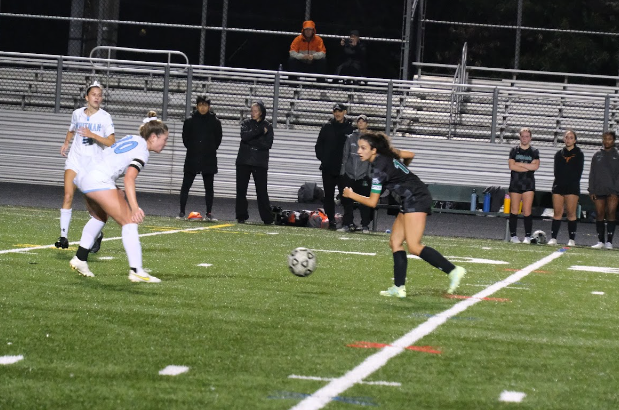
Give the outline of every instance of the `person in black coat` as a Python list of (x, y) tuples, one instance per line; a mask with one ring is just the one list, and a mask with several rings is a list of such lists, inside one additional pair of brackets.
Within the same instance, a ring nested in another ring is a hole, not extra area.
[(342, 165), (344, 145), (347, 140), (347, 136), (353, 132), (353, 128), (351, 120), (346, 118), (347, 108), (343, 103), (336, 103), (333, 108), (333, 118), (328, 121), (320, 130), (315, 147), (316, 158), (321, 162), (320, 170), (322, 171), (323, 188), (325, 193), (324, 204), (324, 209), (329, 221), (329, 229), (336, 230), (335, 211), (335, 187), (337, 186), (341, 196), (343, 189), (343, 180), (340, 174)]
[(181, 189), (179, 218), (184, 218), (189, 191), (197, 174), (202, 174), (204, 184), (206, 208), (206, 214), (203, 220), (214, 221), (211, 213), (213, 204), (214, 190), (213, 186), (214, 176), (218, 171), (216, 153), (222, 141), (222, 129), (220, 121), (210, 109), (210, 100), (203, 96), (198, 96), (196, 103), (196, 110), (191, 117), (185, 120), (182, 133), (183, 143), (187, 150), (184, 166), (184, 175)]
[(269, 151), (272, 147), (274, 136), (272, 125), (265, 119), (267, 111), (262, 101), (257, 101), (251, 105), (251, 118), (243, 121), (241, 125), (241, 140), (236, 162), (236, 218), (239, 223), (244, 223), (249, 217), (248, 210), (247, 193), (250, 176), (253, 176), (257, 198), (260, 217), (265, 224), (273, 224), (273, 218), (267, 188), (267, 177), (269, 158)]

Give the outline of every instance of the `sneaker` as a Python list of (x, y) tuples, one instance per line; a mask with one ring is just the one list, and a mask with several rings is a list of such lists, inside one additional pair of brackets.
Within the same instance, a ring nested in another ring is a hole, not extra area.
[(100, 250), (101, 244), (103, 238), (103, 234), (101, 231), (98, 237), (95, 241), (93, 245), (89, 251), (91, 253), (96, 253)]
[(558, 244), (556, 239), (555, 238), (551, 238), (547, 243), (547, 245), (549, 245), (554, 246)]
[(519, 243), (517, 244), (521, 243), (518, 237), (516, 236), (512, 236), (510, 242), (513, 243)]
[(452, 294), (458, 287), (462, 278), (466, 275), (466, 270), (460, 266), (456, 266), (456, 268), (451, 271), (448, 275), (450, 280), (450, 284), (447, 293)]
[(184, 219), (185, 217), (185, 213), (183, 212), (179, 212), (178, 217), (177, 215), (176, 219)]
[(600, 249), (604, 248), (604, 243), (602, 242), (598, 242), (598, 243), (592, 246), (591, 247), (591, 248), (596, 249)]
[(132, 271), (134, 270), (130, 270), (129, 275), (128, 277), (130, 281), (135, 282), (136, 282), (158, 283), (162, 281), (160, 279), (153, 276), (152, 276), (143, 270), (136, 272)]
[(531, 237), (527, 237), (529, 236), (525, 237), (524, 238), (522, 242), (524, 244), (531, 244)]
[(611, 242), (606, 242), (605, 247), (608, 250), (612, 250), (613, 248), (613, 246)]
[(333, 223), (329, 223), (328, 229), (331, 230), (336, 231), (337, 229), (337, 224)]
[(402, 286), (393, 286), (389, 288), (385, 291), (381, 291), (379, 295), (390, 297), (395, 297), (402, 298), (406, 297), (406, 290), (405, 285), (400, 285)]
[(79, 274), (80, 274), (87, 277), (93, 277), (95, 276), (89, 269), (88, 265), (86, 261), (82, 261), (77, 258), (77, 256), (75, 256), (70, 260), (70, 265), (73, 270), (77, 270)]
[(342, 227), (337, 229), (338, 232), (348, 232), (350, 231), (350, 227), (348, 226), (342, 226)]
[(214, 222), (218, 221), (217, 219), (213, 217), (211, 213), (207, 213), (204, 217), (203, 220), (209, 222)]
[(69, 242), (67, 238), (61, 236), (55, 244), (54, 244), (56, 248), (58, 248), (67, 249), (69, 246)]
[(241, 224), (245, 224), (246, 222), (246, 220), (244, 219), (237, 219), (237, 223)]
[(571, 247), (576, 246), (575, 241), (576, 240), (570, 239), (567, 244), (567, 246)]
[(368, 226), (362, 226), (362, 233), (365, 234), (369, 234), (370, 232), (370, 230)]

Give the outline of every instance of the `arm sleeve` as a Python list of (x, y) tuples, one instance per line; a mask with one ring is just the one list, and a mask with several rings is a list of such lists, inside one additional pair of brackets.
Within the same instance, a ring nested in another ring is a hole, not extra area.
[(303, 55), (300, 51), (300, 43), (301, 41), (298, 35), (292, 42), (290, 47), (289, 54), (291, 58), (298, 59), (302, 59)]
[[(261, 134), (261, 128), (257, 127), (255, 121), (247, 120), (241, 124), (241, 141), (248, 142), (260, 136)], [(262, 132), (263, 134), (263, 129)]]
[(342, 163), (340, 172), (340, 176), (345, 174), (345, 169), (348, 158), (350, 154), (350, 150), (351, 140), (352, 135), (348, 135), (346, 140), (344, 144), (342, 159)]
[(582, 175), (584, 168), (584, 161), (585, 163), (584, 153), (581, 151), (580, 151), (577, 158), (578, 164), (577, 168), (577, 172), (580, 178)]
[(589, 175), (589, 183), (588, 190), (590, 194), (594, 194), (596, 191), (596, 186), (595, 182), (596, 178), (596, 168), (594, 158), (595, 160), (595, 153), (592, 159)]
[(113, 134), (115, 134), (115, 130), (114, 126), (113, 121), (110, 115), (108, 115), (108, 122), (104, 130), (103, 137), (107, 138), (108, 137)]
[(318, 37), (317, 38), (318, 44), (316, 45), (317, 49), (318, 50), (313, 53), (313, 58), (318, 60), (326, 58), (326, 49), (323, 42), (322, 38)]
[(267, 150), (271, 149), (274, 139), (274, 134), (273, 129), (271, 124), (266, 121), (262, 121), (260, 125), (259, 129), (263, 131), (266, 126), (267, 130), (267, 134), (263, 133), (257, 140), (256, 148), (263, 149)]
[(216, 149), (218, 149), (222, 141), (222, 130), (221, 121), (218, 119), (216, 119), (214, 127), (214, 135), (215, 145)]
[(75, 111), (72, 115), (70, 127), (69, 125), (69, 132), (75, 132), (77, 128), (77, 115)]
[(315, 147), (315, 150), (316, 158), (322, 162), (323, 155), (324, 139), (324, 127), (320, 130)]
[(554, 177), (557, 178), (560, 173), (560, 164), (559, 164), (561, 157), (561, 150), (557, 151), (554, 157)]
[(191, 119), (186, 119), (183, 124), (182, 137), (183, 145), (188, 149), (189, 140), (190, 124)]

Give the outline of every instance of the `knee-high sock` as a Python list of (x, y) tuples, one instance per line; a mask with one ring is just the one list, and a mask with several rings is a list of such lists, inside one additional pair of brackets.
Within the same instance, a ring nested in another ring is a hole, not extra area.
[(138, 224), (133, 223), (122, 226), (122, 239), (123, 245), (127, 254), (129, 264), (131, 269), (136, 269), (138, 272), (142, 270), (142, 251), (138, 233)]
[(568, 219), (568, 227), (569, 239), (574, 240), (575, 238), (576, 233), (577, 229), (577, 220), (569, 221)]
[[(551, 237), (555, 239), (557, 238), (559, 230), (560, 230), (561, 223), (561, 219), (555, 220), (557, 219), (553, 219), (552, 221), (551, 228)], [(569, 226), (569, 221), (568, 223), (568, 228)]]
[(608, 221), (607, 224), (607, 242), (612, 243), (616, 226), (616, 221)]
[(99, 234), (105, 225), (105, 223), (96, 219), (92, 217), (86, 224), (83, 229), (82, 234), (79, 245), (86, 249), (90, 249), (99, 235)]
[(605, 222), (603, 221), (596, 221), (596, 229), (598, 237), (598, 241), (601, 242), (605, 242)]
[(517, 236), (517, 223), (518, 215), (516, 214), (510, 213), (509, 220), (509, 226), (510, 234), (513, 238), (513, 236)]
[(401, 286), (405, 284), (407, 272), (407, 257), (406, 252), (402, 250), (403, 251), (398, 251), (393, 253), (394, 267), (394, 286)]
[(532, 215), (524, 216), (525, 238), (526, 237), (531, 237), (532, 231), (532, 223), (533, 219)]
[(63, 237), (67, 238), (72, 215), (72, 209), (60, 209), (60, 236)]
[(448, 261), (444, 256), (434, 249), (428, 246), (425, 246), (420, 253), (419, 257), (436, 268), (439, 269), (448, 274), (454, 269), (455, 269), (455, 265)]

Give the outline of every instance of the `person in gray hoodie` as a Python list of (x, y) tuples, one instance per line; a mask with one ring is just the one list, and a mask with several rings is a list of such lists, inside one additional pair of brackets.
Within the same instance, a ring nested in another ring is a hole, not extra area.
[[(359, 115), (356, 120), (357, 128), (352, 134), (348, 135), (343, 151), (341, 171), (342, 181), (343, 185), (351, 188), (360, 195), (369, 196), (371, 188), (370, 165), (369, 161), (362, 161), (357, 153), (359, 137), (368, 131), (368, 117), (365, 115)], [(344, 208), (343, 225), (340, 230), (346, 232), (354, 231), (358, 228), (354, 223), (354, 202), (350, 198), (342, 197), (341, 202)], [(359, 205), (359, 209), (361, 217), (361, 227), (363, 233), (369, 233), (369, 225), (372, 219), (372, 208), (363, 205)]]
[[(615, 147), (616, 135), (614, 132), (605, 132), (602, 136), (602, 140), (603, 148), (595, 153), (592, 158), (589, 176), (589, 186), (588, 190), (591, 198), (595, 205), (596, 215), (596, 228), (598, 236), (598, 243), (591, 247), (597, 249), (613, 249), (612, 242), (616, 225), (616, 214), (619, 196), (619, 150)], [(605, 233), (605, 218), (606, 220), (606, 236)]]

